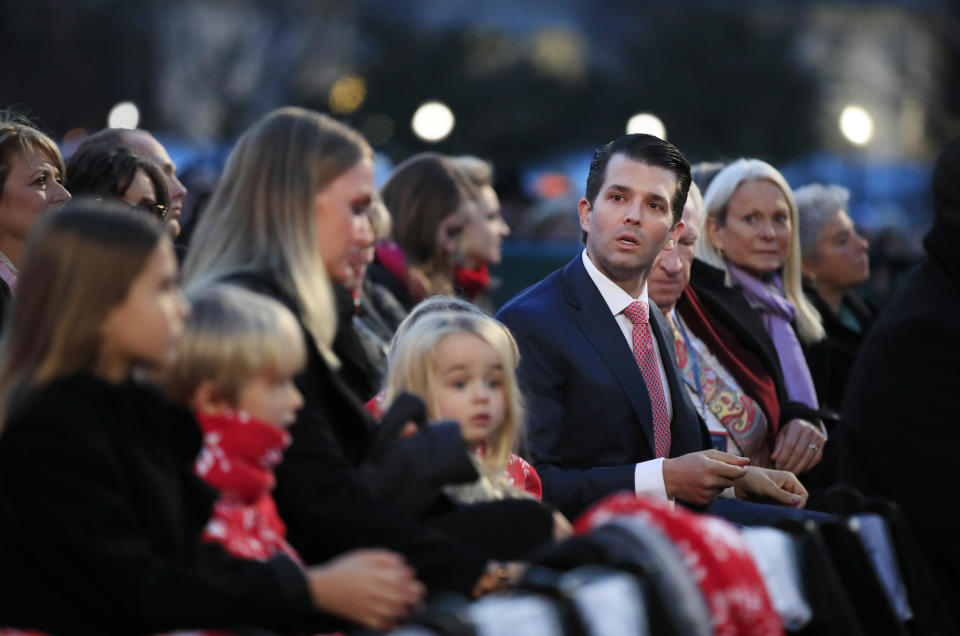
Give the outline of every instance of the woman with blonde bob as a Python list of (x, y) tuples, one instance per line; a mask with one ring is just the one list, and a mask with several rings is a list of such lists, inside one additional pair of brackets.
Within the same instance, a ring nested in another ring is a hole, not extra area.
[[(424, 316), (405, 331), (392, 350), (386, 399), (389, 403), (404, 391), (420, 396), (426, 402), (430, 419), (455, 419), (460, 423), (468, 448), (475, 452), (481, 478), (473, 484), (447, 488), (454, 497), (467, 502), (519, 496), (521, 484), (513, 484), (507, 472), (509, 462), (521, 459), (515, 455), (524, 419), (523, 399), (516, 380), (515, 369), (519, 361), (516, 344), (506, 328), (491, 318), (462, 312), (441, 312)], [(477, 386), (468, 385), (472, 379)]]
[(0, 329), (17, 283), (20, 258), (27, 235), (39, 216), (50, 206), (68, 201), (71, 194), (62, 186), (66, 173), (61, 154), (55, 142), (23, 119), (0, 113)]
[[(755, 159), (740, 159), (721, 170), (711, 182), (704, 196), (706, 213), (696, 251), (697, 259), (715, 269), (724, 286), (737, 293), (727, 295), (727, 304), (747, 303), (753, 310), (747, 318), (755, 337), (762, 340), (778, 361), (789, 400), (805, 407), (802, 414), (782, 427), (771, 456), (778, 466), (799, 474), (820, 462), (827, 437), (822, 427), (812, 424), (819, 412), (819, 401), (801, 347), (823, 339), (824, 333), (818, 312), (806, 298), (801, 287), (801, 253), (799, 240), (797, 207), (791, 189), (781, 174), (771, 164)], [(694, 267), (691, 283), (700, 295), (704, 279), (711, 278), (704, 267)]]
[(345, 280), (370, 240), (368, 209), (375, 197), (372, 149), (356, 131), (317, 112), (290, 107), (269, 112), (240, 137), (194, 234), (184, 266), (188, 293), (212, 282), (229, 282), (276, 299), (294, 313), (302, 330), (307, 352), (306, 367), (294, 380), (305, 401), (290, 429), (292, 443), (276, 471), (277, 483), (274, 493), (279, 511), (287, 526), (287, 538), (307, 563), (321, 562), (344, 551), (367, 545), (382, 546), (403, 553), (429, 588), (470, 593), (488, 562), (482, 553), (449, 539), (403, 515), (371, 493), (360, 473), (373, 442), (374, 422), (334, 371), (337, 362), (331, 346), (336, 329), (334, 306), (329, 279)]

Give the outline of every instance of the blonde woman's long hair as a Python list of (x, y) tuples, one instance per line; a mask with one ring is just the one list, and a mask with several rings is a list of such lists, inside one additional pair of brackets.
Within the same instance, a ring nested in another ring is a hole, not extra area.
[(730, 164), (720, 171), (711, 182), (704, 196), (705, 213), (696, 250), (696, 258), (727, 272), (726, 259), (709, 239), (707, 229), (708, 219), (713, 219), (717, 227), (722, 227), (726, 222), (729, 201), (740, 184), (752, 180), (769, 180), (780, 188), (788, 204), (792, 230), (787, 258), (782, 268), (781, 275), (785, 295), (796, 309), (795, 319), (799, 338), (806, 344), (822, 340), (825, 334), (818, 311), (806, 298), (802, 290), (802, 272), (799, 233), (799, 219), (796, 202), (791, 189), (782, 175), (771, 165), (761, 160), (742, 158)]
[(525, 412), (522, 395), (517, 382), (516, 373), (519, 357), (515, 341), (507, 328), (493, 318), (464, 312), (436, 312), (424, 316), (411, 325), (391, 349), (386, 396), (386, 404), (391, 403), (401, 393), (405, 391), (418, 395), (425, 401), (431, 420), (439, 417), (435, 396), (438, 380), (435, 374), (436, 353), (441, 340), (455, 334), (471, 334), (480, 338), (494, 349), (502, 366), (505, 398), (504, 422), (495, 438), (487, 440), (481, 464), (481, 475), (500, 488), (508, 488), (505, 472), (510, 457), (518, 448), (522, 434)]
[(92, 370), (101, 351), (103, 323), (111, 311), (125, 299), (132, 285), (161, 241), (169, 240), (161, 222), (121, 204), (78, 199), (59, 210), (46, 213), (37, 221), (26, 242), (16, 294), (0, 345), (0, 423), (4, 419), (11, 403), (26, 390), (78, 372)]
[(328, 275), (322, 259), (318, 238), (319, 229), (314, 207), (315, 196), (338, 177), (361, 161), (372, 157), (372, 150), (361, 135), (347, 126), (319, 113), (301, 108), (287, 107), (270, 112), (244, 133), (231, 153), (217, 186), (197, 226), (184, 267), (184, 281), (191, 288), (244, 272), (269, 272), (297, 302), (300, 317), (327, 361), (337, 364), (331, 347), (336, 327), (335, 308)]

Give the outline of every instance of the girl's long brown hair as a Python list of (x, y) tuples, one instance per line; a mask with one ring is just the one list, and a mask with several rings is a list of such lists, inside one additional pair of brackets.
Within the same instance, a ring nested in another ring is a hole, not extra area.
[(139, 275), (153, 252), (166, 235), (162, 225), (151, 217), (133, 212), (126, 206), (105, 201), (74, 200), (62, 209), (47, 213), (36, 223), (26, 243), (15, 296), (0, 345), (0, 426), (12, 401), (25, 390), (80, 371), (91, 370), (101, 349), (103, 323), (110, 311), (125, 299), (133, 282)]

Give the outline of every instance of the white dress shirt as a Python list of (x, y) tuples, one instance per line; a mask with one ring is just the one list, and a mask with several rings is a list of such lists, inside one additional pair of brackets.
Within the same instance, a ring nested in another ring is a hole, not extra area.
[[(648, 304), (647, 286), (645, 283), (639, 296), (634, 298), (603, 274), (590, 259), (585, 249), (582, 251), (582, 259), (586, 272), (597, 288), (610, 310), (622, 332), (627, 346), (632, 356), (633, 348), (632, 334), (634, 325), (623, 312), (635, 299)], [(635, 475), (635, 490), (638, 495), (652, 495), (667, 499), (666, 490), (662, 470), (663, 458), (657, 458), (636, 464)], [(668, 418), (672, 421), (672, 402), (669, 388), (657, 341), (654, 336), (653, 342), (666, 401)]]

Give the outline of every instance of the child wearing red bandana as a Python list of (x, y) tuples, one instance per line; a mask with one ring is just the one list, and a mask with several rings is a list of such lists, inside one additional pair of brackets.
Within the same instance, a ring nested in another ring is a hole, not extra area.
[(305, 363), (305, 346), (295, 318), (281, 306), (264, 297), (226, 286), (196, 295), (178, 356), (164, 380), (169, 396), (191, 407), (204, 434), (203, 448), (195, 463), (196, 473), (220, 492), (203, 538), (221, 544), (232, 555), (263, 561), (281, 552), (300, 564), (300, 558), (285, 539), (286, 529), (277, 511), (271, 492), (275, 484), (274, 469), (291, 440), (286, 427), (293, 423), (303, 400), (292, 379)]
[(215, 504), (212, 516), (204, 532), (204, 539), (221, 543), (228, 552), (237, 556), (262, 560), (281, 552), (300, 564), (299, 556), (285, 539), (286, 529), (277, 512), (271, 492), (274, 485), (273, 467), (281, 460), (283, 450), (289, 445), (290, 438), (287, 432), (273, 424), (256, 419), (243, 410), (220, 413), (197, 410), (195, 414), (204, 434), (204, 447), (196, 463), (197, 474), (220, 492), (220, 497)]

